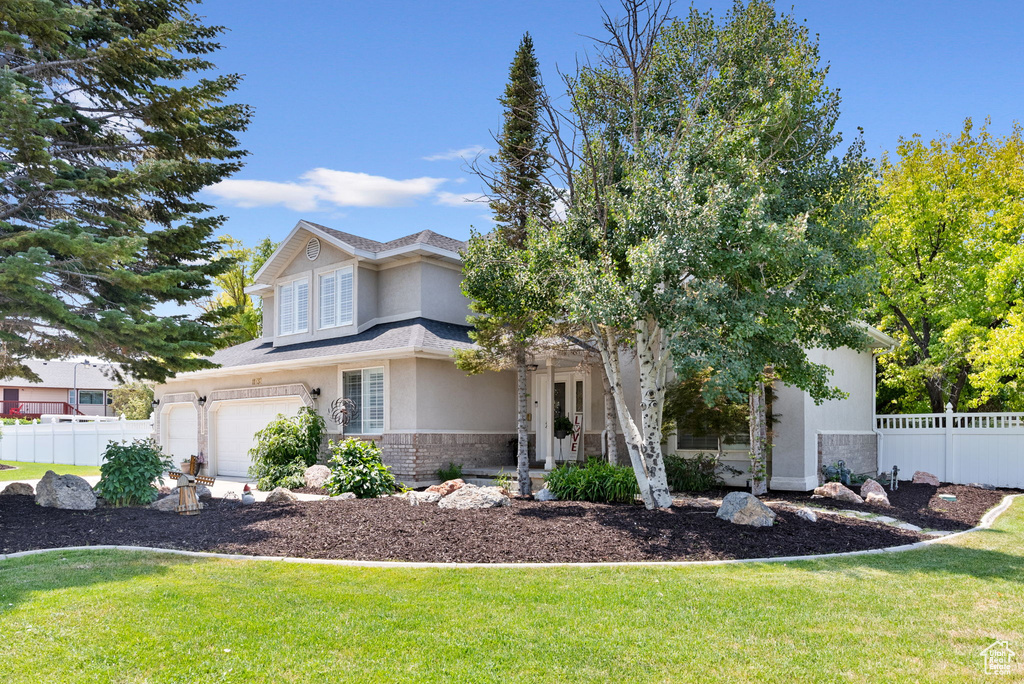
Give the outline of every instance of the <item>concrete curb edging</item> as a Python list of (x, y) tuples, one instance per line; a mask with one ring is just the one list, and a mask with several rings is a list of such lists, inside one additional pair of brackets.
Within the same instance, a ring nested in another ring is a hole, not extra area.
[(192, 551), (152, 547), (117, 545), (76, 546), (33, 550), (0, 555), (0, 562), (13, 559), (49, 553), (106, 550), (136, 551), (225, 560), (256, 561), (273, 561), (289, 563), (378, 568), (459, 568), (463, 569), (480, 568), (504, 569), (515, 568), (603, 567), (670, 566), (688, 567), (693, 566), (712, 566), (751, 563), (776, 563), (821, 560), (866, 555), (872, 555), (901, 552), (924, 548), (937, 543), (989, 528), (999, 516), (1008, 509), (1013, 500), (1024, 495), (1007, 495), (998, 505), (986, 513), (976, 527), (944, 536), (899, 546), (848, 552), (816, 555), (704, 561), (647, 561), (591, 562), (511, 563), (459, 563), (349, 560), (335, 559), (318, 559), (295, 557), (256, 556)]

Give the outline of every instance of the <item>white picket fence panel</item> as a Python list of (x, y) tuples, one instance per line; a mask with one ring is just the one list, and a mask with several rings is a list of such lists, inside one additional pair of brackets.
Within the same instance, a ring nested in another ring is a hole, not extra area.
[(109, 441), (119, 442), (150, 438), (153, 434), (152, 420), (127, 420), (123, 419), (112, 421), (87, 421), (59, 422), (55, 419), (45, 422), (17, 425), (3, 425), (0, 429), (0, 460), (11, 461), (94, 466), (100, 466)]
[(929, 471), (943, 481), (963, 484), (982, 483), (1005, 487), (1024, 488), (1024, 413), (956, 413), (947, 404), (947, 412), (940, 414), (879, 415), (875, 417), (876, 431), (880, 436), (878, 465), (880, 470), (887, 471), (894, 465), (899, 467), (902, 476), (909, 477), (917, 470)]

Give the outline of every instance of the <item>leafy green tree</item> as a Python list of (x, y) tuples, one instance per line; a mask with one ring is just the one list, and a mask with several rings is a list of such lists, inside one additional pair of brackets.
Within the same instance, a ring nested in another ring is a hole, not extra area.
[(531, 493), (527, 424), (527, 352), (533, 342), (549, 323), (549, 295), (539, 284), (534, 272), (539, 265), (527, 244), (528, 225), (545, 225), (551, 216), (552, 204), (543, 179), (548, 163), (540, 122), (543, 95), (538, 65), (528, 32), (522, 40), (510, 68), (509, 82), (500, 101), (504, 107), (504, 127), (497, 139), (499, 150), (491, 158), (495, 173), (481, 173), (489, 187), (490, 203), (497, 226), (493, 233), (486, 235), (473, 233), (463, 257), (463, 291), (473, 302), (472, 337), (480, 349), (456, 353), (456, 363), (467, 372), (479, 372), (485, 369), (515, 368), (517, 377), (517, 472), (520, 494), (525, 496)]
[[(824, 84), (825, 74), (807, 29), (766, 2), (737, 3), (723, 22), (693, 10), (686, 19), (667, 24), (659, 4), (626, 0), (624, 20), (607, 19), (600, 60), (567, 79), (577, 147), (567, 226), (546, 240), (562, 280), (566, 318), (589, 327), (609, 377), (641, 495), (649, 508), (671, 503), (661, 449), (665, 392), (671, 368), (683, 379), (708, 370), (707, 397), (761, 397), (768, 372), (823, 399), (841, 394), (827, 383), (829, 368), (810, 362), (804, 349), (862, 343), (862, 332), (853, 321), (865, 289), (864, 253), (855, 247), (867, 227), (862, 190), (868, 170), (858, 143), (840, 160), (830, 156), (840, 140), (835, 130), (839, 97)], [(641, 397), (638, 416), (631, 413), (623, 391), (620, 351), (625, 345), (636, 352)], [(754, 406), (752, 432), (767, 434), (763, 399)]]
[(111, 402), (114, 415), (123, 415), (128, 420), (146, 420), (152, 415), (153, 407), (154, 392), (151, 386), (139, 381), (134, 381), (114, 388), (111, 392)]
[(246, 293), (245, 289), (254, 283), (254, 277), (278, 245), (265, 236), (254, 248), (246, 248), (241, 241), (226, 235), (221, 241), (225, 244), (217, 258), (231, 264), (226, 270), (212, 279), (220, 291), (200, 305), (219, 322), (221, 333), (219, 345), (228, 346), (262, 337), (262, 300)]
[(243, 154), (235, 135), (249, 123), (249, 107), (225, 102), (238, 83), (238, 75), (209, 75), (221, 27), (203, 25), (185, 0), (108, 1), (14, 0), (0, 4), (0, 308), (1, 376), (34, 376), (21, 359), (75, 354), (97, 356), (118, 364), (136, 378), (162, 381), (171, 373), (206, 368), (217, 332), (206, 320), (156, 313), (160, 304), (185, 305), (209, 295), (209, 280), (228, 265), (213, 258), (220, 244), (211, 237), (221, 221), (194, 194), (239, 169)]
[(1024, 367), (1024, 284), (1024, 140), (1018, 124), (1007, 138), (994, 139), (985, 127), (976, 132), (969, 118), (957, 138), (947, 136), (925, 143), (918, 135), (900, 141), (895, 160), (887, 156), (881, 162), (877, 219), (868, 241), (876, 256), (881, 283), (874, 305), (881, 326), (902, 343), (893, 353), (880, 357), (881, 384), (894, 398), (880, 410), (911, 412), (942, 412), (947, 402), (957, 409), (988, 404), (1022, 407), (1018, 384)]

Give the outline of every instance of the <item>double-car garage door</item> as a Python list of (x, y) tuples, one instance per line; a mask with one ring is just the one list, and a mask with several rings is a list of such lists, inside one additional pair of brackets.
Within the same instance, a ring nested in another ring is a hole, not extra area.
[(299, 397), (281, 397), (272, 399), (250, 400), (233, 400), (217, 402), (211, 413), (211, 453), (217, 476), (247, 477), (251, 459), (248, 453), (255, 443), (254, 435), (280, 414), (293, 417), (304, 404)]

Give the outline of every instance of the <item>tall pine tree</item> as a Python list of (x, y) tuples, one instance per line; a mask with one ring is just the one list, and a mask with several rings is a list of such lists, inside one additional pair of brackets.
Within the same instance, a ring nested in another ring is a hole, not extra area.
[(240, 79), (237, 75), (209, 75), (221, 27), (203, 26), (188, 0), (16, 0), (0, 3), (0, 368), (0, 376), (33, 375), (21, 362), (25, 357), (96, 356), (115, 362), (136, 378), (160, 381), (176, 372), (204, 368), (218, 332), (208, 321), (185, 315), (166, 315), (167, 305), (187, 305), (210, 295), (210, 279), (231, 266), (228, 260), (215, 260), (220, 244), (211, 237), (224, 218), (210, 214), (211, 207), (194, 199), (197, 192), (239, 170), (244, 153), (235, 136), (249, 124), (250, 108), (225, 101)]
[(551, 195), (545, 189), (544, 176), (548, 161), (540, 120), (543, 103), (543, 90), (532, 40), (528, 33), (522, 39), (510, 68), (509, 82), (500, 101), (504, 108), (504, 125), (497, 139), (499, 150), (490, 158), (494, 173), (484, 174), (497, 227), (493, 233), (485, 235), (473, 233), (464, 256), (464, 293), (473, 300), (472, 337), (480, 349), (458, 355), (457, 362), (465, 371), (478, 372), (487, 369), (515, 368), (517, 376), (517, 474), (520, 495), (531, 494), (527, 425), (527, 353), (531, 344), (548, 325), (548, 294), (534, 275), (541, 266), (535, 262), (527, 240), (528, 225), (550, 221), (552, 209)]

